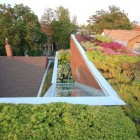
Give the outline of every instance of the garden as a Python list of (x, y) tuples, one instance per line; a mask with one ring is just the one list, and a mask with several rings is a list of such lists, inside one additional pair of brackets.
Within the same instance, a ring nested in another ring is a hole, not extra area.
[[(80, 105), (78, 104), (74, 105), (66, 103), (55, 103), (35, 105), (23, 104), (0, 104), (0, 139), (5, 140), (9, 140), (13, 139), (16, 140), (20, 139), (22, 140), (27, 139), (41, 140), (45, 139), (52, 140), (75, 139), (92, 140), (116, 140), (139, 140), (140, 128), (140, 76), (139, 72), (140, 66), (140, 57), (134, 54), (119, 44), (111, 41), (110, 39), (98, 36), (95, 38), (76, 36), (76, 37), (81, 44), (85, 50), (89, 60), (93, 62), (98, 69), (106, 79), (118, 93), (123, 99), (127, 104), (126, 106), (98, 106)], [(60, 92), (57, 93), (57, 96), (66, 96), (68, 97), (72, 95), (69, 89), (73, 86), (74, 82), (71, 71), (70, 64), (70, 50), (60, 50), (58, 56), (57, 80), (57, 84), (68, 84), (70, 87), (66, 86), (61, 90), (62, 86), (60, 86)], [(50, 79), (52, 78), (46, 78), (47, 84), (44, 88), (49, 87)], [(53, 63), (51, 64), (50, 71), (52, 72)]]
[(70, 97), (71, 95), (72, 89), (74, 85), (74, 79), (73, 79), (71, 70), (70, 65), (70, 50), (60, 50), (58, 54), (58, 60), (57, 75), (57, 97), (67, 97), (65, 96)]
[(127, 117), (119, 106), (107, 106), (109, 107), (101, 106), (75, 105), (64, 103), (53, 103), (49, 104), (36, 105), (20, 104), (0, 104), (0, 139), (3, 140), (47, 140), (82, 140), (139, 140), (134, 123)]
[(76, 35), (77, 40), (78, 40), (83, 47), (90, 61), (92, 61), (94, 64), (105, 78), (117, 92), (121, 97), (127, 104), (127, 105), (122, 107), (126, 115), (130, 117), (131, 119), (135, 124), (137, 128), (138, 133), (140, 136), (140, 56), (136, 54), (135, 54), (128, 48), (116, 42), (113, 42), (113, 40), (107, 37), (101, 36), (102, 35), (97, 35), (93, 38), (85, 36)]
[(58, 62), (57, 77), (57, 83), (74, 83), (74, 82), (71, 71), (70, 64), (70, 50), (60, 50), (58, 56)]

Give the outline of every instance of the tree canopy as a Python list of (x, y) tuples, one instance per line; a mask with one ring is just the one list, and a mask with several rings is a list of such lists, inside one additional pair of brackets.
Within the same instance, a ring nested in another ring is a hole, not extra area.
[(69, 48), (70, 44), (70, 36), (71, 34), (76, 32), (77, 27), (75, 23), (76, 23), (76, 16), (75, 18), (72, 22), (70, 19), (70, 17), (68, 9), (63, 8), (65, 7), (59, 6), (54, 10), (49, 8), (45, 10), (45, 12), (43, 16), (42, 15), (41, 24), (45, 32), (49, 37), (48, 41), (53, 44), (56, 44), (58, 47), (58, 49), (65, 49)]
[(12, 47), (12, 48), (14, 55), (24, 55), (24, 54), (26, 51), (28, 55), (36, 56), (34, 55), (41, 55), (43, 50), (42, 44), (43, 46), (43, 44), (46, 40), (47, 39), (45, 34), (41, 31), (41, 27), (37, 17), (31, 10), (29, 7), (25, 6), (22, 4), (16, 5), (12, 7), (11, 5), (0, 4), (0, 28), (1, 26), (0, 35), (1, 39), (0, 40), (0, 55), (5, 55), (5, 47), (4, 49), (5, 43), (5, 38), (8, 38), (9, 42), (9, 43)]
[(109, 6), (109, 11), (102, 10), (96, 11), (96, 14), (91, 16), (88, 21), (89, 24), (88, 25), (89, 30), (93, 31), (97, 33), (101, 33), (103, 30), (104, 29), (122, 29), (127, 30), (132, 29), (132, 25), (129, 19), (127, 14), (123, 11), (121, 11), (119, 7), (113, 6)]

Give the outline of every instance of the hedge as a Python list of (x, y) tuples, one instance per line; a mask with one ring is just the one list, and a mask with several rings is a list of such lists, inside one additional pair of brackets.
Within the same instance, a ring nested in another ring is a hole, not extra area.
[(83, 41), (85, 42), (81, 42), (82, 38), (82, 36), (78, 37), (76, 36), (77, 39), (81, 44), (85, 50), (89, 60), (93, 62), (96, 67), (110, 84), (127, 104), (127, 105), (122, 107), (126, 115), (130, 117), (135, 124), (140, 138), (140, 56), (139, 56), (135, 54), (127, 47), (121, 46), (122, 45), (115, 42), (107, 43), (106, 39), (109, 40), (105, 37), (100, 35), (96, 35), (96, 39), (89, 39)]
[(135, 126), (133, 122), (126, 116), (120, 107), (116, 106), (99, 106), (77, 105), (73, 105), (65, 103), (52, 103), (50, 104), (35, 105), (21, 104), (0, 104), (0, 139), (5, 140), (63, 140), (137, 140), (139, 139), (137, 135)]
[(86, 52), (89, 59), (90, 60), (92, 61), (101, 73), (112, 86), (126, 103), (128, 104), (122, 108), (125, 110), (126, 115), (128, 115), (135, 124), (136, 125), (139, 136), (140, 136), (140, 58), (139, 56), (135, 56), (117, 55), (106, 55), (98, 51), (90, 51)]

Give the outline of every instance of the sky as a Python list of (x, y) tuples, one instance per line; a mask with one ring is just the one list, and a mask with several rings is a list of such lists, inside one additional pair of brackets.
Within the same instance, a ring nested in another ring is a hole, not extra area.
[(83, 24), (87, 24), (87, 22), (86, 22), (89, 18), (90, 16), (95, 14), (97, 10), (102, 10), (100, 9), (108, 10), (108, 6), (114, 5), (120, 8), (121, 12), (123, 9), (125, 13), (128, 13), (128, 17), (130, 20), (131, 21), (136, 21), (140, 22), (140, 9), (139, 0), (0, 0), (0, 4), (4, 4), (4, 3), (13, 5), (22, 3), (23, 4), (31, 8), (31, 10), (38, 16), (39, 20), (43, 14), (45, 9), (48, 8), (50, 8), (55, 9), (56, 7), (63, 6), (63, 7), (68, 9), (71, 17), (76, 16), (78, 24), (82, 25)]

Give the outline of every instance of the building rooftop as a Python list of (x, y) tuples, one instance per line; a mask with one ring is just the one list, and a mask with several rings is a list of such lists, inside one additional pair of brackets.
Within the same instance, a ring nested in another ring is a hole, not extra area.
[(38, 93), (45, 71), (47, 63), (47, 57), (23, 57), (25, 56), (14, 57), (0, 56), (0, 97), (36, 97)]
[(116, 40), (119, 40), (127, 42), (137, 37), (138, 36), (140, 36), (140, 31), (130, 30), (110, 30), (104, 29), (103, 34), (104, 32), (104, 35)]

